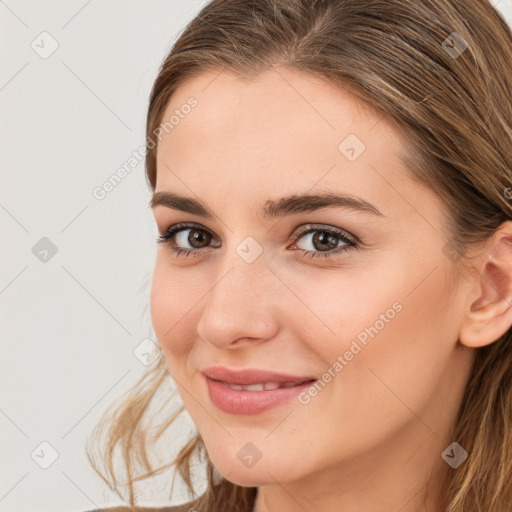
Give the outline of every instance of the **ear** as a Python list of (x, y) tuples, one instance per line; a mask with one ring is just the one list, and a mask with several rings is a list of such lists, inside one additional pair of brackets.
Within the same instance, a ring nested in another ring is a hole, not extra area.
[(484, 249), (478, 256), (474, 275), (469, 292), (464, 316), (460, 328), (459, 339), (462, 344), (469, 347), (480, 347), (488, 345), (497, 340), (508, 331), (512, 324), (512, 221), (506, 221), (500, 227), (490, 238)]

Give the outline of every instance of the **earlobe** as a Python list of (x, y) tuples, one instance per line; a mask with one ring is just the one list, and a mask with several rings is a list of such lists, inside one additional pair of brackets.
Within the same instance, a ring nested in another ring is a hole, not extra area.
[(472, 290), (467, 300), (465, 314), (460, 328), (459, 339), (463, 345), (475, 348), (488, 345), (497, 340), (511, 328), (512, 324), (512, 221), (506, 221), (494, 234), (486, 245), (485, 250), (480, 253), (476, 265)]

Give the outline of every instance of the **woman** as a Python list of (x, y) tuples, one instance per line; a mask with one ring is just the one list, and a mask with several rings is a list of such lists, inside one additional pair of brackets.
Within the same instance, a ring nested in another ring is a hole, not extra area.
[[(153, 194), (151, 204), (160, 235), (151, 293), (152, 323), (163, 355), (101, 428), (108, 428), (103, 456), (108, 476), (92, 465), (119, 492), (113, 464), (114, 448), (121, 448), (128, 477), (130, 510), (273, 512), (317, 511), (370, 512), (509, 512), (512, 504), (512, 230), (512, 32), (489, 3), (478, 0), (257, 0), (212, 0), (186, 28), (166, 58), (153, 87), (148, 113), (146, 171)], [(155, 438), (144, 421), (154, 419), (149, 407), (166, 382), (172, 381), (198, 432), (173, 461), (154, 469), (145, 451), (175, 421), (182, 409), (161, 421)], [(135, 507), (134, 483), (175, 465), (192, 493), (195, 463), (206, 463), (207, 489), (188, 504), (160, 509)]]

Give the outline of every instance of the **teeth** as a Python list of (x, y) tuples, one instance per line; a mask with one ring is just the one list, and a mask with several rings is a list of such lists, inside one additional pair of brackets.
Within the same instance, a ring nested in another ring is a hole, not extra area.
[(222, 383), (231, 389), (241, 391), (261, 391), (274, 390), (280, 388), (287, 388), (292, 387), (298, 385), (298, 383), (289, 382), (287, 383), (283, 383), (271, 382), (258, 384), (248, 385), (239, 385), (231, 384), (224, 382)]
[(230, 389), (242, 391), (242, 390), (249, 391), (263, 391), (264, 389), (264, 385), (262, 384), (257, 384), (244, 386), (240, 385), (228, 384), (227, 385)]

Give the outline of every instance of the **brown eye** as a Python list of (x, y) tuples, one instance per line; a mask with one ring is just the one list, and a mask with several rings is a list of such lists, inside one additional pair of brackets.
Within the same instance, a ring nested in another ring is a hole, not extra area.
[[(356, 249), (359, 247), (356, 241), (340, 230), (336, 228), (326, 228), (322, 226), (317, 227), (305, 226), (307, 227), (296, 234), (296, 241), (294, 245), (303, 250), (306, 257), (330, 257), (335, 255), (352, 249)], [(300, 247), (299, 244), (304, 242), (305, 247)]]
[(208, 247), (214, 238), (213, 235), (206, 230), (197, 226), (184, 223), (180, 223), (170, 227), (158, 238), (157, 243), (169, 245), (172, 251), (177, 255), (199, 254), (201, 249)]
[[(175, 238), (178, 242), (178, 246), (186, 242), (194, 248), (201, 248), (208, 245), (212, 238), (211, 234), (200, 229), (184, 229), (176, 234)], [(189, 232), (188, 236), (186, 235), (187, 231)]]

